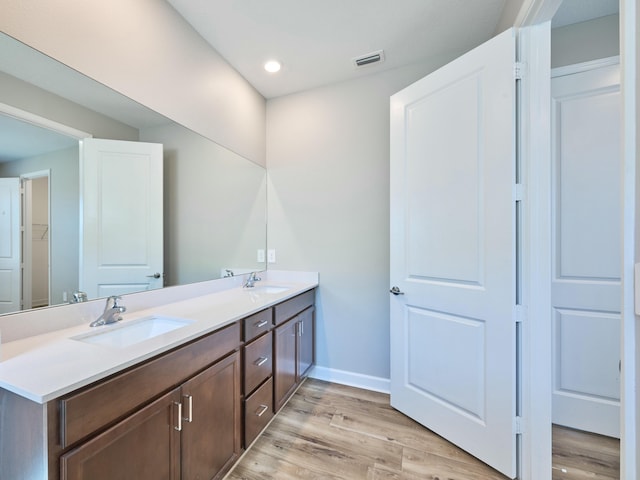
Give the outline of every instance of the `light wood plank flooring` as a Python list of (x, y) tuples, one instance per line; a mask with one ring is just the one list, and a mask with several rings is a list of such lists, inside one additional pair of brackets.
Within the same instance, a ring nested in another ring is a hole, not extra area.
[[(505, 477), (447, 441), (390, 407), (388, 395), (312, 379), (308, 379), (225, 479), (230, 480), (362, 480), (505, 480)], [(554, 454), (554, 463), (562, 459), (554, 473), (553, 480), (606, 479), (619, 478), (604, 472), (600, 460), (588, 461), (585, 456), (594, 450), (600, 453), (599, 446), (588, 446), (586, 453), (575, 454), (575, 449), (582, 449), (581, 440), (571, 431), (556, 435), (554, 429), (554, 442), (565, 445), (564, 449)], [(615, 455), (615, 445), (610, 445), (606, 450), (612, 459)], [(568, 468), (568, 473), (562, 474), (560, 468)], [(583, 473), (584, 469), (601, 473)], [(596, 438), (598, 445), (601, 438)]]
[(588, 433), (554, 425), (553, 430), (553, 480), (579, 480), (583, 479), (616, 480), (620, 479), (620, 443), (618, 439)]

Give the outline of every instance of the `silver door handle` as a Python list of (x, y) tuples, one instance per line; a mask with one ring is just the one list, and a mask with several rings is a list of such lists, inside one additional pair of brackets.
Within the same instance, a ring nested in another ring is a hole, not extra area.
[(404, 295), (404, 291), (403, 293), (397, 286), (393, 286), (390, 290), (390, 294), (391, 293), (397, 296), (398, 295)]
[(193, 420), (193, 397), (190, 395), (183, 395), (183, 397), (187, 402), (188, 409), (188, 413), (184, 416), (181, 418), (187, 422), (191, 423)]
[(156, 273), (152, 275), (148, 275), (145, 277), (150, 278), (159, 279), (161, 276), (161, 274), (156, 272)]
[(182, 403), (178, 402), (174, 402), (174, 405), (177, 409), (177, 427), (175, 424), (173, 428), (178, 431), (182, 431)]
[(267, 362), (269, 358), (267, 357), (259, 357), (254, 363), (255, 365), (259, 367), (266, 363)]

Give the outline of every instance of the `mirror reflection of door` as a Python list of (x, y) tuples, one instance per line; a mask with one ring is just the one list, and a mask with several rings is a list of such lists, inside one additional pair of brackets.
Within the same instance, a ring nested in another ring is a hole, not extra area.
[(20, 310), (20, 197), (19, 178), (0, 178), (0, 314)]
[(79, 287), (90, 299), (160, 288), (163, 284), (163, 144), (89, 138), (82, 140), (80, 166), (81, 230)]
[(49, 173), (46, 171), (22, 176), (22, 183), (22, 309), (45, 307), (50, 304), (50, 241), (49, 188)]

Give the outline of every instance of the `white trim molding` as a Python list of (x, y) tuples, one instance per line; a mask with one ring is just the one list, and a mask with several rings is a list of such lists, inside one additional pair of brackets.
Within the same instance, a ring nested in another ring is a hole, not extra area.
[(553, 68), (551, 71), (551, 77), (555, 78), (575, 74), (584, 72), (608, 66), (617, 65), (620, 63), (620, 56), (609, 57), (565, 66)]
[(518, 60), (526, 65), (526, 72), (520, 83), (520, 108), (518, 113), (520, 129), (519, 147), (522, 181), (526, 193), (522, 209), (522, 302), (529, 312), (522, 328), (521, 360), (522, 384), (521, 412), (523, 428), (519, 478), (523, 480), (550, 480), (552, 476), (551, 445), (552, 400), (551, 377), (552, 373), (551, 326), (551, 266), (549, 261), (551, 244), (551, 224), (550, 181), (551, 177), (550, 72), (550, 21), (519, 29)]
[(91, 134), (37, 115), (20, 109), (4, 103), (0, 103), (0, 113), (18, 120), (43, 128), (53, 131), (60, 134), (80, 140), (93, 137), (93, 135)]
[(378, 377), (341, 370), (324, 367), (315, 365), (309, 374), (309, 377), (316, 379), (374, 391), (389, 394), (390, 392), (390, 380), (387, 378)]
[(640, 67), (638, 43), (638, 29), (640, 25), (640, 12), (636, 0), (620, 0), (621, 87), (623, 102), (623, 127), (622, 150), (624, 158), (623, 197), (623, 216), (622, 325), (621, 418), (621, 479), (628, 480), (640, 478), (638, 426), (638, 413), (640, 409), (640, 399), (637, 392), (640, 370), (638, 350), (638, 335), (640, 331), (637, 327), (638, 318), (634, 311), (634, 266), (640, 254), (640, 246), (636, 246), (636, 237), (640, 223), (637, 214), (639, 204), (637, 175), (639, 131), (639, 100), (640, 84), (637, 79)]

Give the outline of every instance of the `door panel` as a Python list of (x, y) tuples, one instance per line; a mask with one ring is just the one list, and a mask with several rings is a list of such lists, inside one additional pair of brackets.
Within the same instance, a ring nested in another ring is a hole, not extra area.
[(21, 310), (20, 302), (21, 296), (21, 282), (20, 263), (21, 259), (20, 240), (20, 178), (0, 178), (0, 313), (14, 312)]
[(163, 287), (163, 168), (162, 145), (156, 144), (95, 139), (82, 140), (81, 158), (81, 209), (82, 225), (80, 281), (80, 289), (87, 292), (89, 299)]
[(297, 325), (297, 316), (287, 322), (277, 327), (274, 332), (274, 359), (275, 363), (274, 370), (274, 407), (277, 411), (282, 407), (288, 395), (296, 385), (296, 357), (297, 353), (296, 346), (296, 339), (298, 330)]
[(391, 405), (510, 477), (516, 477), (516, 325), (514, 320), (516, 283), (515, 160), (515, 34), (511, 29), (391, 97), (391, 283), (405, 293), (391, 298)]
[(298, 328), (299, 335), (298, 370), (298, 382), (303, 377), (305, 377), (314, 362), (315, 356), (314, 336), (315, 308), (311, 307), (299, 314), (299, 320), (300, 324)]
[(175, 405), (180, 399), (178, 390), (174, 390), (133, 414), (111, 428), (61, 456), (60, 460), (61, 480), (103, 480), (126, 479), (176, 480), (180, 479), (180, 432), (175, 429)]
[(619, 362), (620, 358), (621, 246), (621, 183), (619, 66), (614, 65), (552, 79), (553, 200), (552, 293), (554, 349), (553, 418), (554, 423), (619, 438), (620, 384)]
[(182, 410), (189, 413), (183, 425), (182, 448), (182, 479), (208, 479), (217, 478), (222, 471), (226, 471), (240, 456), (241, 442), (240, 357), (238, 351), (234, 353), (213, 365), (203, 372), (187, 382), (182, 387), (183, 404), (188, 403)]

